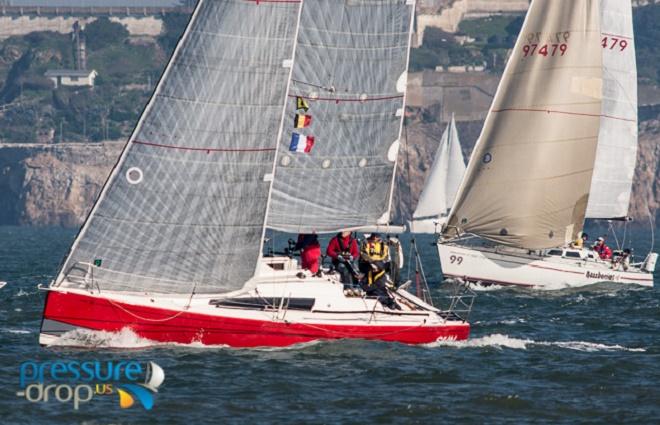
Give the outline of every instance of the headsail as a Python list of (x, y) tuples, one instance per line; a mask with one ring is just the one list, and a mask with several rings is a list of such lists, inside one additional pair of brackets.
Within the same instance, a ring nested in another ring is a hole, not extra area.
[(533, 0), (488, 115), (480, 138), (475, 148), (444, 233), (448, 237), (467, 231), (502, 244), (531, 249), (538, 249), (559, 246), (571, 240), (583, 226), (596, 151), (602, 104), (602, 50), (600, 46), (600, 23), (599, 0)]
[(333, 232), (338, 230), (388, 223), (396, 163), (404, 111), (407, 69), (414, 4), (413, 0), (304, 0), (287, 114), (291, 121), (280, 143), (267, 227), (288, 232)]
[(434, 233), (442, 227), (435, 225), (442, 217), (446, 217), (454, 201), (466, 168), (454, 117), (454, 115), (444, 132), (435, 156), (433, 164), (422, 191), (410, 225), (412, 233)]
[(201, 0), (159, 84), (90, 215), (78, 236), (58, 279), (68, 276), (73, 279), (87, 273), (89, 263), (96, 262), (93, 272), (94, 283), (102, 290), (126, 290), (177, 293), (229, 291), (240, 288), (253, 274), (258, 260), (273, 163), (286, 95), (301, 3), (292, 1)]
[(637, 74), (631, 0), (601, 0), (601, 45), (603, 49), (603, 111), (597, 152), (586, 217), (603, 219), (624, 218), (628, 215), (628, 211), (637, 156), (638, 115), (637, 110)]

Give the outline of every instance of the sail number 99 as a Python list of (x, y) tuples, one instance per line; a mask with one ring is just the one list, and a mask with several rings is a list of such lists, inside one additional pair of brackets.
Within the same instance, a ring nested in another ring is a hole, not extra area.
[(568, 49), (568, 45), (564, 43), (560, 44), (546, 44), (539, 47), (539, 44), (527, 44), (523, 45), (523, 49), (524, 57), (530, 57), (536, 54), (546, 57), (549, 56), (564, 56)]
[(454, 255), (451, 255), (449, 259), (451, 264), (455, 264), (460, 265), (463, 261), (463, 257)]

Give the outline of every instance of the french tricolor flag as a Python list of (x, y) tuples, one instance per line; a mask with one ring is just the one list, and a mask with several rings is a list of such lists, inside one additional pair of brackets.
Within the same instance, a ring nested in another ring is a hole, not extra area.
[(290, 151), (295, 152), (307, 153), (311, 152), (312, 148), (314, 144), (314, 136), (307, 136), (301, 135), (297, 133), (293, 133), (289, 149)]

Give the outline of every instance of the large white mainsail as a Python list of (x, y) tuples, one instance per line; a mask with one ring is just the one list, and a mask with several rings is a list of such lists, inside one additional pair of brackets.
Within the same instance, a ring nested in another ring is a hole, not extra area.
[[(291, 124), (286, 127), (280, 144), (268, 218), (268, 227), (293, 233), (326, 232), (388, 223), (394, 177), (402, 125), (407, 77), (407, 70), (414, 5), (413, 0), (305, 0), (300, 23), (296, 55), (286, 116), (292, 120), (296, 114), (308, 116), (311, 124), (297, 129)], [(310, 152), (290, 152), (293, 133), (306, 141), (313, 136), (314, 142)], [(297, 98), (309, 109), (298, 107)]]
[(261, 242), (273, 164), (290, 75), (301, 2), (226, 0), (201, 0), (146, 109), (70, 252), (57, 280), (72, 284), (87, 275), (90, 263), (95, 262), (93, 281), (102, 290), (178, 293), (214, 293), (239, 289), (253, 275), (261, 250)]
[(419, 198), (417, 207), (413, 214), (413, 219), (410, 223), (410, 230), (414, 233), (434, 233), (439, 230), (438, 223), (442, 216), (446, 218), (455, 198), (466, 168), (453, 113), (452, 118), (444, 132), (436, 153), (432, 167)]
[(637, 74), (631, 0), (601, 0), (601, 44), (603, 48), (603, 105), (597, 153), (586, 216), (587, 218), (612, 219), (627, 217), (637, 156), (638, 115), (637, 110)]
[(444, 233), (447, 238), (466, 231), (502, 244), (531, 249), (538, 249), (564, 245), (580, 231), (583, 225), (595, 158), (602, 105), (602, 49), (598, 47), (601, 38), (599, 0), (533, 0), (487, 118), (480, 138), (475, 148)]

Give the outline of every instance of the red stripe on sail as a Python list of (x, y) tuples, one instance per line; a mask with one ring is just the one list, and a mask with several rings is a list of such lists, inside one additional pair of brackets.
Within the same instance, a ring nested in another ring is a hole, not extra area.
[(601, 114), (595, 114), (581, 113), (565, 111), (545, 109), (518, 108), (517, 108), (506, 108), (502, 109), (493, 110), (491, 111), (495, 113), (502, 112), (542, 112), (550, 114), (551, 113), (579, 116), (594, 117), (601, 117), (618, 120), (630, 122), (635, 122), (637, 120)]
[(275, 151), (277, 148), (237, 148), (233, 149), (225, 148), (209, 148), (187, 147), (161, 144), (157, 143), (134, 140), (133, 143), (143, 145), (178, 150), (193, 151), (208, 152), (206, 153), (215, 152), (268, 152)]
[(334, 98), (314, 97), (298, 95), (289, 95), (289, 97), (301, 98), (316, 101), (334, 101), (338, 103), (341, 102), (360, 102), (381, 101), (386, 100), (399, 99), (404, 97), (403, 95), (376, 97), (362, 99), (358, 98)]

